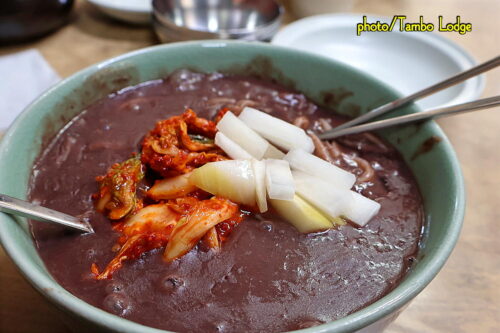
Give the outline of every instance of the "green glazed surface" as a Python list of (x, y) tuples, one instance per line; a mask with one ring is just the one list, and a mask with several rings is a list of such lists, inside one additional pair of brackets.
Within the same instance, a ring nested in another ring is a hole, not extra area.
[[(43, 144), (86, 106), (116, 90), (148, 80), (162, 78), (177, 68), (188, 68), (206, 72), (220, 71), (254, 74), (272, 78), (285, 85), (293, 87), (320, 103), (327, 101), (341, 113), (353, 115), (400, 97), (395, 91), (377, 80), (348, 66), (322, 57), (265, 44), (255, 43), (216, 41), (200, 41), (157, 46), (140, 50), (94, 65), (64, 80), (42, 95), (21, 114), (0, 142), (0, 193), (25, 199), (33, 162)], [(427, 227), (418, 262), (411, 272), (395, 290), (371, 305), (342, 319), (316, 327), (303, 330), (303, 332), (350, 332), (360, 329), (395, 313), (421, 291), (436, 275), (450, 254), (457, 240), (463, 220), (465, 195), (462, 175), (455, 153), (441, 129), (433, 121), (423, 125), (387, 130), (379, 133), (396, 146), (412, 169), (423, 195)], [(0, 213), (0, 241), (8, 254), (31, 284), (59, 308), (97, 329), (113, 332), (138, 332), (142, 333), (165, 332), (128, 321), (91, 306), (72, 295), (56, 283), (47, 271), (37, 253), (25, 219), (14, 217)], [(433, 136), (441, 137), (441, 142), (424, 154), (414, 155), (424, 141)], [(420, 111), (416, 106), (409, 106), (397, 111), (396, 115)]]

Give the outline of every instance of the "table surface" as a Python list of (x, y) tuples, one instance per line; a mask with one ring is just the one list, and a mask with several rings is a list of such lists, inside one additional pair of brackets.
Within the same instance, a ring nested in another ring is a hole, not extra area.
[[(500, 214), (500, 171), (500, 113), (498, 109), (444, 119), (439, 122), (453, 144), (460, 160), (467, 188), (467, 207), (464, 225), (458, 244), (442, 271), (386, 331), (390, 333), (417, 332), (498, 332), (500, 325)], [(40, 40), (27, 44), (0, 48), (0, 55), (36, 47), (60, 75), (65, 77), (96, 62), (136, 49), (158, 43), (153, 33), (148, 27), (132, 27), (103, 17), (87, 4), (79, 0), (70, 24), (55, 33)], [(352, 12), (384, 15), (405, 14), (415, 23), (422, 14), (426, 21), (436, 22), (439, 14), (452, 22), (457, 14), (462, 16), (462, 22), (472, 22), (473, 31), (463, 36), (456, 33), (440, 33), (468, 50), (478, 61), (484, 61), (499, 54), (500, 48), (498, 12), (500, 14), (500, 0), (419, 0), (382, 0), (378, 1), (356, 0)], [(5, 333), (46, 332), (58, 333), (69, 332), (57, 315), (21, 276), (4, 252), (0, 248), (0, 331)], [(500, 92), (500, 68), (487, 74), (487, 84), (483, 96), (492, 96)], [(293, 19), (290, 13), (286, 20)]]

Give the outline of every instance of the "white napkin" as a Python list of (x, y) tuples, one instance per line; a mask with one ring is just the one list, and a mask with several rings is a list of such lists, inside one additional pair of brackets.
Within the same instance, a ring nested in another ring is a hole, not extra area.
[(0, 57), (0, 133), (6, 130), (21, 111), (33, 101), (38, 96), (61, 79), (59, 76), (43, 57), (40, 52), (34, 49), (11, 54)]

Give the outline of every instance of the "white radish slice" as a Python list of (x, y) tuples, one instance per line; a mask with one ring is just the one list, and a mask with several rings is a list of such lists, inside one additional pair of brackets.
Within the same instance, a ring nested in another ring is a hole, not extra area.
[(336, 221), (339, 216), (346, 210), (352, 199), (352, 196), (349, 190), (336, 188), (332, 183), (325, 182), (324, 180), (310, 175), (300, 171), (294, 171), (292, 172), (296, 187), (296, 193), (306, 200), (315, 207), (321, 211), (332, 221)]
[(342, 215), (358, 225), (362, 227), (366, 225), (379, 211), (381, 206), (379, 203), (364, 196), (356, 192), (351, 191), (352, 198), (350, 203), (342, 213)]
[(296, 194), (292, 200), (279, 200), (271, 199), (270, 202), (274, 209), (300, 232), (305, 233), (316, 232), (326, 230), (332, 227), (332, 223), (320, 212), (304, 200), (297, 195)]
[(286, 155), (285, 154), (274, 146), (270, 144), (266, 152), (263, 157), (265, 159), (284, 159), (282, 158)]
[(235, 142), (222, 133), (223, 132), (218, 131), (215, 136), (215, 141), (214, 139), (215, 144), (219, 147), (231, 158), (236, 160), (239, 159), (251, 159), (252, 157), (251, 155)]
[(314, 143), (304, 130), (285, 121), (277, 118), (253, 108), (245, 107), (239, 117), (242, 121), (266, 139), (277, 146), (282, 148), (287, 151), (295, 148), (299, 148), (309, 152), (314, 152)]
[(251, 162), (254, 175), (255, 179), (256, 197), (256, 201), (260, 212), (263, 213), (268, 210), (266, 192), (266, 185), (265, 181), (266, 171), (266, 163), (263, 161), (258, 161), (254, 159)]
[(217, 124), (217, 129), (238, 145), (244, 150), (248, 152), (251, 156), (258, 160), (262, 159), (269, 146), (269, 142), (268, 142), (243, 122), (231, 112), (227, 112)]
[(332, 183), (335, 186), (342, 189), (350, 189), (354, 184), (356, 180), (356, 176), (355, 175), (336, 166), (318, 157), (300, 149), (293, 149), (288, 152), (284, 158), (284, 160), (288, 161), (292, 169), (296, 169), (322, 179), (326, 182)]
[(196, 186), (201, 189), (212, 194), (226, 198), (235, 202), (251, 206), (255, 206), (255, 198), (256, 194), (254, 174), (249, 160), (229, 160), (225, 161), (221, 161), (208, 163), (192, 171), (189, 181)]
[(283, 160), (273, 159), (269, 159), (265, 161), (266, 165), (266, 186), (268, 195), (270, 199), (287, 200), (292, 200), (294, 196), (295, 192), (295, 188), (294, 181), (288, 162)]

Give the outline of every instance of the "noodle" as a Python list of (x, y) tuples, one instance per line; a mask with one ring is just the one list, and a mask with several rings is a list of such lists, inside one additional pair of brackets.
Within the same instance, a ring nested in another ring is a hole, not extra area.
[(245, 107), (252, 107), (257, 108), (259, 107), (259, 103), (255, 101), (247, 99), (236, 100), (232, 98), (220, 97), (218, 98), (214, 98), (210, 99), (206, 102), (208, 106), (217, 108), (218, 109), (222, 109), (223, 107), (227, 108), (237, 116), (242, 112)]
[(364, 136), (370, 141), (386, 152), (387, 152), (390, 150), (384, 142), (377, 137), (371, 133), (363, 133)]
[(375, 173), (374, 169), (373, 169), (368, 161), (360, 157), (356, 156), (355, 155), (352, 159), (357, 163), (359, 168), (363, 171), (362, 173), (357, 179), (356, 183), (359, 183), (371, 181), (374, 179)]
[(327, 148), (332, 157), (337, 158), (341, 156), (342, 154), (342, 152), (339, 146), (335, 141), (330, 141), (332, 142), (326, 142), (325, 145)]
[(318, 121), (323, 131), (328, 131), (332, 129), (333, 128), (328, 120), (324, 118), (319, 118)]
[[(309, 135), (313, 141), (315, 148), (315, 155), (333, 164), (334, 164), (336, 159), (342, 158), (347, 164), (360, 168), (362, 172), (357, 178), (356, 183), (361, 183), (371, 181), (375, 178), (375, 170), (373, 169), (368, 161), (360, 157), (356, 154), (352, 157), (342, 151), (339, 144), (335, 141), (322, 141), (312, 132), (308, 132)], [(299, 116), (294, 120), (293, 125), (303, 128), (308, 126), (310, 122), (308, 118), (304, 116)], [(365, 133), (367, 139), (381, 148), (388, 148), (379, 139), (372, 134), (368, 133)], [(332, 129), (332, 126), (325, 118), (318, 119), (318, 123), (324, 131)]]
[(306, 129), (309, 127), (310, 123), (309, 119), (305, 116), (297, 116), (293, 122), (293, 126), (294, 125), (301, 128), (305, 130)]
[(325, 145), (325, 143), (318, 138), (314, 133), (310, 132), (309, 131), (309, 135), (313, 141), (315, 148), (314, 152), (316, 156), (317, 156), (333, 164), (335, 162), (334, 161), (328, 150)]
[(247, 99), (243, 99), (236, 102), (236, 105), (240, 107), (241, 111), (242, 110), (246, 107), (256, 107), (260, 104), (258, 102), (251, 100)]

